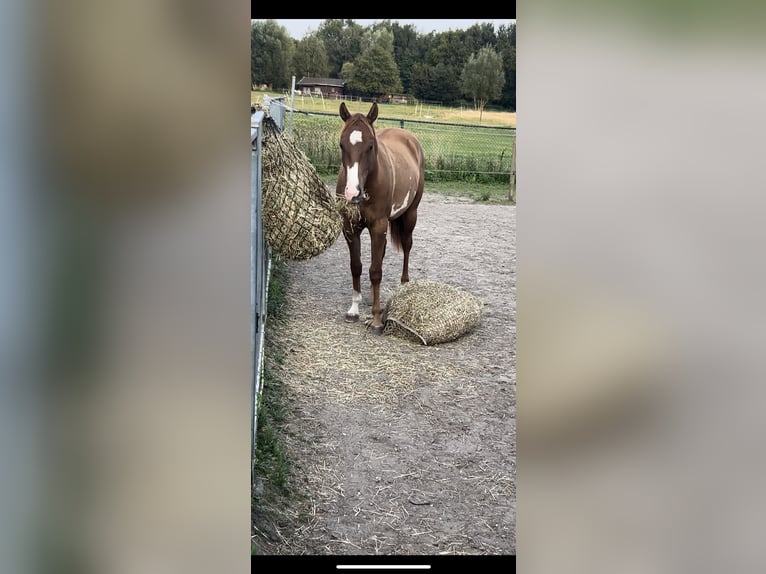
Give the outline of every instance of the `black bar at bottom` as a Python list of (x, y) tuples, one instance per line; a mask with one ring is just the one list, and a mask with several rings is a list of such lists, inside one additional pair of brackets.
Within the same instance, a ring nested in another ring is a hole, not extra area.
[[(516, 555), (435, 555), (431, 556), (425, 555), (408, 556), (404, 555), (390, 556), (356, 555), (329, 556), (325, 555), (307, 556), (251, 556), (251, 572), (262, 572), (266, 574), (273, 568), (303, 567), (308, 572), (333, 572), (340, 574), (387, 572), (434, 574), (450, 571), (454, 568), (478, 568), (478, 572), (490, 574), (495, 572), (507, 574), (516, 573)], [(417, 566), (417, 568), (403, 569), (408, 565)], [(364, 566), (364, 568), (350, 568), (353, 566)], [(371, 568), (377, 565), (381, 568)]]

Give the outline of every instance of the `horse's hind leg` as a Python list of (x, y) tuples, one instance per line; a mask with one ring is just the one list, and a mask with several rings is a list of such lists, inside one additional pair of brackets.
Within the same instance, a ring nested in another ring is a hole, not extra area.
[(350, 268), (352, 276), (352, 303), (345, 315), (346, 320), (351, 322), (359, 320), (359, 305), (362, 299), (360, 281), (362, 269), (361, 256), (361, 244), (360, 239), (361, 229), (348, 229), (344, 224), (344, 235), (349, 249), (350, 261)]
[(403, 263), (401, 281), (402, 284), (409, 282), (409, 256), (413, 241), (412, 236), (417, 220), (417, 208), (411, 207), (396, 221), (398, 226), (399, 235), (403, 254)]

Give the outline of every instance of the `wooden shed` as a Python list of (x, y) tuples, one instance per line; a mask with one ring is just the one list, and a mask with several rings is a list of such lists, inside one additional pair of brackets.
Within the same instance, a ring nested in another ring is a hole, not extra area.
[(345, 80), (333, 78), (320, 78), (304, 77), (296, 84), (296, 88), (305, 96), (314, 95), (319, 95), (320, 93), (325, 97), (339, 97), (345, 94)]

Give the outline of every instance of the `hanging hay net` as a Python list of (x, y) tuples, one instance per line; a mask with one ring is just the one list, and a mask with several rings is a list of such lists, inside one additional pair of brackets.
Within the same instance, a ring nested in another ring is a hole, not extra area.
[(388, 299), (383, 317), (384, 325), (384, 333), (397, 336), (427, 345), (433, 345), (454, 340), (472, 330), (480, 321), (484, 304), (474, 295), (462, 289), (443, 283), (421, 279), (402, 284), (393, 295)]
[(340, 234), (342, 223), (333, 194), (328, 190), (308, 158), (290, 138), (283, 136), (272, 118), (265, 116), (262, 123), (262, 218), (265, 237), (272, 250), (283, 258), (291, 260), (305, 260), (320, 254), (332, 245)]

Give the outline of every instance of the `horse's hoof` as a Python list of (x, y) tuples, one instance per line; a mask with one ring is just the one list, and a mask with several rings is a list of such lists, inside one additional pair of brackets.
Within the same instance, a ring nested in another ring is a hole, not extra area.
[(376, 335), (382, 335), (384, 328), (383, 326), (372, 326), (372, 325), (368, 328)]
[(347, 313), (345, 316), (345, 321), (348, 322), (357, 322), (359, 319), (359, 315), (355, 315), (349, 314)]

